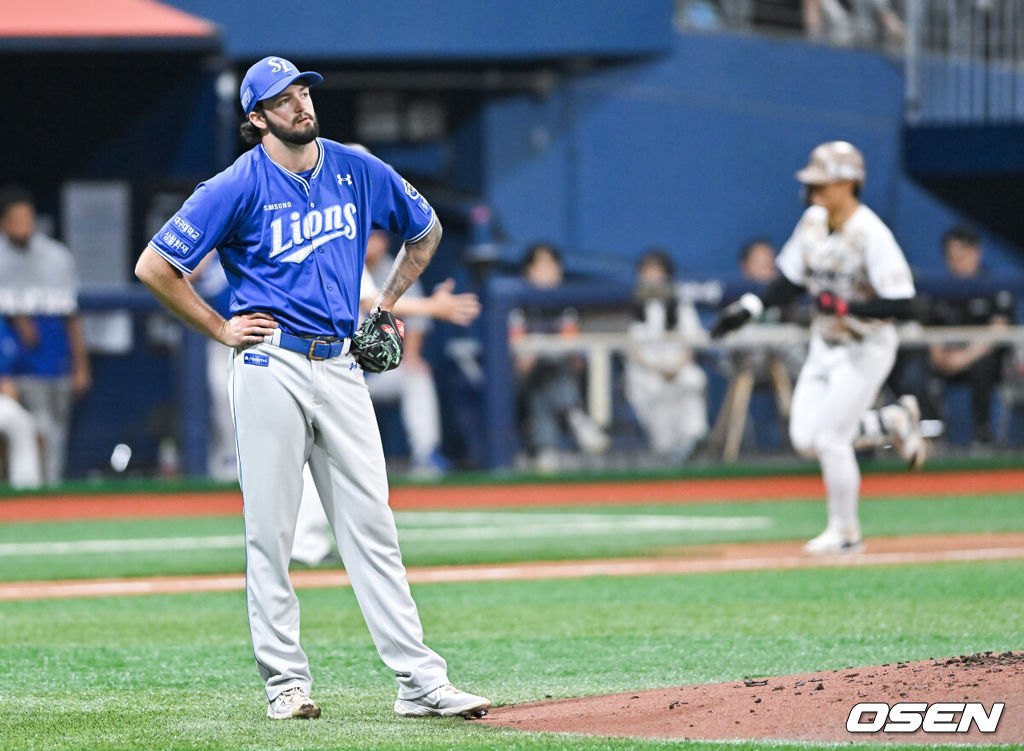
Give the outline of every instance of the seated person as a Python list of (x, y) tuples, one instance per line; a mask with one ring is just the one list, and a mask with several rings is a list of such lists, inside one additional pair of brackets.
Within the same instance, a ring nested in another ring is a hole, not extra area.
[[(738, 441), (745, 443), (768, 432), (764, 443), (786, 442), (792, 386), (806, 356), (807, 348), (803, 342), (788, 345), (764, 346), (731, 349), (721, 364), (722, 371), (728, 376), (730, 383), (711, 441), (712, 446), (726, 445), (728, 459), (735, 459), (739, 449)], [(760, 287), (766, 287), (776, 276), (776, 249), (767, 237), (755, 237), (741, 247), (737, 258), (739, 271), (744, 279)], [(779, 425), (777, 439), (768, 423), (753, 424), (735, 410), (749, 410), (752, 393), (756, 389), (771, 392)], [(775, 324), (784, 323), (808, 325), (810, 317), (808, 306), (800, 299), (782, 306), (766, 309), (755, 323)]]
[[(795, 344), (790, 346), (765, 348), (755, 351), (736, 351), (737, 358), (748, 358), (748, 367), (753, 367), (760, 383), (772, 380), (771, 371), (775, 362), (779, 363), (790, 380), (795, 380), (806, 355), (806, 344)], [(738, 255), (738, 267), (743, 278), (758, 285), (768, 285), (777, 273), (775, 261), (776, 251), (771, 241), (764, 237), (757, 237), (744, 244)], [(808, 326), (810, 322), (810, 310), (808, 305), (801, 301), (796, 301), (787, 305), (767, 310), (760, 316), (759, 323), (788, 323)]]
[[(517, 354), (513, 358), (517, 378), (522, 431), (527, 448), (534, 458), (537, 469), (551, 472), (558, 468), (558, 450), (561, 442), (563, 425), (567, 425), (579, 449), (589, 454), (601, 454), (609, 448), (610, 439), (584, 410), (580, 384), (583, 363), (578, 356)], [(572, 308), (554, 311), (531, 307), (510, 311), (509, 334), (511, 342), (525, 334), (543, 333), (573, 336), (579, 332), (578, 313)], [(523, 275), (530, 284), (539, 289), (554, 289), (562, 284), (564, 275), (561, 255), (554, 246), (546, 243), (537, 243), (529, 248), (521, 266)]]
[[(973, 431), (973, 442), (988, 445), (993, 439), (990, 416), (993, 390), (1001, 375), (1003, 356), (1006, 348), (984, 342), (936, 344), (930, 348), (931, 367), (948, 383), (965, 383), (970, 388)], [(1003, 326), (1012, 322), (1015, 302), (1012, 293), (1003, 290), (993, 293), (980, 293), (962, 298), (934, 299), (928, 320), (933, 326)], [(978, 235), (971, 227), (957, 226), (947, 231), (942, 240), (947, 269), (953, 278), (965, 280), (978, 280), (984, 278), (981, 243)]]
[(802, 0), (805, 31), (813, 39), (844, 46), (853, 45), (874, 45), (881, 44), (894, 49), (901, 48), (906, 32), (904, 24), (891, 0), (814, 0)]
[(666, 251), (652, 248), (642, 255), (636, 266), (635, 320), (629, 327), (630, 344), (625, 367), (625, 393), (654, 451), (661, 456), (679, 460), (687, 458), (708, 430), (706, 398), (707, 378), (702, 368), (694, 362), (693, 350), (681, 341), (665, 337), (669, 333), (691, 334), (702, 329), (695, 308), (678, 300), (674, 286), (674, 264)]

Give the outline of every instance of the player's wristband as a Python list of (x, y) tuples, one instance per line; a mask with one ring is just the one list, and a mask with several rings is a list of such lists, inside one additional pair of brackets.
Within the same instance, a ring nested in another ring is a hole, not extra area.
[(764, 310), (764, 304), (760, 297), (753, 293), (748, 292), (742, 295), (739, 299), (740, 306), (750, 314), (751, 318), (756, 318), (760, 317)]

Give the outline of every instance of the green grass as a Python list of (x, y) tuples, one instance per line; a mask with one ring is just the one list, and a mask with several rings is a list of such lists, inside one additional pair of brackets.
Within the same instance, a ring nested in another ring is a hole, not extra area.
[[(413, 587), (429, 643), (448, 659), (453, 681), (503, 704), (552, 697), (604, 693), (998, 650), (1020, 649), (1024, 638), (1024, 562), (1002, 562), (553, 581), (455, 584)], [(302, 590), (303, 644), (312, 659), (315, 695), (326, 713), (319, 721), (272, 723), (264, 718), (264, 694), (252, 660), (243, 592), (0, 603), (0, 749), (11, 749), (528, 749), (532, 750), (721, 749), (723, 744), (519, 733), (456, 720), (405, 721), (391, 713), (395, 684), (375, 654), (351, 590)], [(482, 515), (430, 512), (398, 516), (406, 565), (681, 554), (690, 545), (729, 541), (807, 539), (824, 524), (824, 503), (797, 501), (714, 504), (660, 504), (499, 512)], [(239, 572), (243, 567), (242, 522), (238, 517), (0, 524), (0, 580)], [(1024, 495), (869, 500), (860, 505), (865, 534), (869, 536), (1024, 530)], [(10, 555), (6, 544), (175, 537), (228, 538), (225, 548), (60, 555)], [(765, 518), (765, 525), (731, 530), (678, 528), (682, 518)], [(805, 744), (727, 743), (727, 748), (816, 748)], [(471, 539), (490, 528), (495, 535)]]
[[(824, 527), (824, 503), (803, 501), (779, 502), (660, 504), (611, 507), (485, 512), (422, 512), (397, 514), (405, 562), (411, 566), (446, 564), (634, 556), (676, 555), (690, 545), (723, 542), (808, 539)], [(0, 581), (101, 577), (242, 572), (244, 564), (241, 517), (200, 518), (74, 521), (0, 524)], [(860, 507), (866, 536), (1024, 530), (1024, 495), (864, 500)], [(46, 542), (178, 538), (228, 538), (223, 547), (212, 549), (164, 550), (105, 553), (11, 555), (4, 545)], [(689, 529), (670, 526), (682, 520), (721, 517), (743, 521), (763, 519), (764, 525), (737, 529)], [(638, 525), (625, 530), (615, 522), (630, 522)]]
[[(1024, 562), (994, 562), (886, 568), (857, 568), (556, 581), (427, 585), (414, 587), (428, 642), (448, 659), (453, 680), (500, 703), (716, 681), (1005, 649), (1020, 649), (1024, 630)], [(712, 749), (722, 744), (604, 739), (504, 731), (456, 720), (405, 721), (390, 712), (396, 686), (374, 653), (351, 590), (302, 590), (303, 640), (314, 670), (314, 693), (325, 712), (321, 721), (272, 723), (264, 718), (262, 690), (252, 659), (242, 593), (11, 602), (0, 607), (0, 700), (0, 747), (7, 749), (474, 749)], [(739, 749), (765, 748), (761, 743), (728, 744)]]

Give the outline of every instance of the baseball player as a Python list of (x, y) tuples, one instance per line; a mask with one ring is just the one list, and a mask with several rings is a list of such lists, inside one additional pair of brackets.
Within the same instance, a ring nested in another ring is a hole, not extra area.
[[(282, 57), (266, 57), (249, 68), (241, 84), (242, 136), (254, 146), (231, 166), (202, 184), (142, 251), (135, 273), (163, 304), (188, 324), (234, 349), (230, 379), (244, 508), (248, 613), (255, 657), (269, 700), (267, 715), (273, 719), (319, 717), (321, 710), (310, 698), (311, 678), (307, 657), (299, 643), (299, 607), (287, 570), (302, 487), (302, 468), (307, 462), (337, 538), (345, 566), (377, 650), (400, 684), (394, 711), (403, 716), (478, 715), (491, 704), (487, 699), (457, 690), (449, 683), (445, 661), (423, 643), (421, 623), (408, 587), (391, 512), (382, 446), (362, 371), (383, 372), (399, 365), (402, 351), (402, 325), (390, 312), (398, 298), (430, 261), (442, 232), (431, 205), (407, 182), (377, 159), (321, 137), (308, 86), (324, 80), (317, 72), (302, 72)], [(374, 225), (386, 228), (406, 241), (370, 313), (356, 332), (361, 274), (368, 234)], [(198, 297), (187, 278), (203, 258), (215, 249), (231, 286), (231, 317), (226, 320)]]
[(16, 385), (11, 375), (18, 352), (17, 338), (4, 318), (0, 315), (0, 434), (6, 439), (8, 482), (14, 489), (33, 489), (42, 485), (42, 476), (36, 426), (33, 416), (19, 403)]
[(77, 299), (78, 280), (73, 255), (66, 246), (38, 231), (35, 205), (31, 194), (21, 188), (12, 186), (0, 194), (0, 312), (7, 316), (18, 341), (18, 354), (14, 365), (15, 381), (20, 401), (33, 418), (41, 440), (44, 480), (49, 485), (60, 483), (64, 473), (73, 401), (91, 389), (91, 369)]
[(913, 468), (921, 467), (927, 450), (920, 433), (918, 404), (912, 396), (901, 396), (897, 403), (875, 410), (871, 408), (893, 364), (899, 342), (892, 319), (911, 318), (915, 289), (910, 269), (889, 228), (858, 198), (867, 173), (862, 153), (850, 143), (833, 140), (813, 149), (808, 165), (797, 173), (810, 203), (776, 261), (779, 273), (760, 296), (749, 292), (724, 309), (710, 332), (717, 338), (759, 316), (766, 307), (783, 305), (807, 292), (814, 299), (816, 312), (811, 323), (811, 343), (793, 394), (790, 421), (790, 441), (801, 454), (819, 459), (826, 488), (829, 520), (825, 531), (803, 547), (810, 554), (859, 552), (864, 549), (858, 517), (859, 471), (854, 452), (855, 445), (894, 445)]

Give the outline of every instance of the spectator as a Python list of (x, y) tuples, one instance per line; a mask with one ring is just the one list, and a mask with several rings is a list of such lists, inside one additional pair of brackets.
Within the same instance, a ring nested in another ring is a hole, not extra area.
[[(743, 245), (738, 256), (738, 265), (741, 276), (746, 280), (758, 285), (767, 285), (777, 276), (776, 257), (776, 250), (771, 240), (765, 237), (756, 237)], [(772, 368), (771, 362), (779, 362), (791, 379), (797, 375), (806, 355), (806, 346), (801, 343), (786, 347), (762, 350), (761, 363), (754, 369), (759, 372), (761, 380), (767, 380), (769, 372)], [(786, 323), (806, 326), (810, 324), (810, 307), (799, 300), (787, 305), (765, 310), (760, 319), (761, 323)], [(756, 358), (758, 353), (749, 353)]]
[(91, 387), (91, 373), (77, 308), (77, 276), (72, 255), (64, 245), (36, 231), (34, 204), (31, 195), (20, 187), (4, 190), (0, 196), (0, 314), (8, 316), (18, 341), (19, 354), (14, 367), (19, 398), (34, 419), (43, 443), (44, 478), (47, 483), (58, 483), (62, 477), (66, 459), (66, 446), (73, 399), (82, 395)]
[(891, 48), (896, 48), (903, 44), (905, 33), (904, 23), (890, 0), (810, 0), (803, 0), (804, 27), (811, 38), (843, 46), (871, 46), (882, 44)]
[[(729, 384), (710, 444), (713, 448), (724, 447), (724, 458), (729, 461), (737, 459), (740, 444), (754, 439), (756, 426), (746, 420), (754, 390), (771, 390), (780, 427), (777, 437), (765, 437), (765, 442), (784, 443), (792, 393), (792, 384), (806, 356), (806, 347), (802, 342), (782, 347), (765, 346), (731, 349), (722, 365), (722, 370), (729, 378)], [(742, 245), (737, 258), (742, 279), (764, 288), (778, 275), (775, 263), (776, 249), (767, 237), (755, 237)], [(756, 323), (798, 323), (806, 326), (810, 321), (807, 306), (795, 301), (784, 306), (765, 309)], [(760, 435), (764, 432), (757, 429), (756, 434)]]
[[(985, 342), (933, 345), (930, 350), (931, 365), (946, 383), (964, 383), (970, 388), (973, 429), (973, 440), (976, 444), (987, 445), (993, 441), (991, 422), (992, 391), (1001, 374), (1004, 349)], [(951, 297), (933, 300), (929, 321), (934, 325), (947, 326), (1005, 326), (1013, 321), (1014, 297), (1008, 290), (993, 292), (980, 291), (963, 297)], [(942, 239), (947, 270), (954, 279), (967, 281), (984, 279), (981, 242), (977, 233), (971, 227), (957, 226), (947, 231)]]
[(751, 11), (754, 27), (774, 31), (783, 30), (781, 31), (798, 32), (803, 29), (802, 4), (807, 0), (754, 0)]
[(746, 279), (759, 284), (769, 284), (776, 275), (775, 256), (775, 249), (770, 240), (764, 237), (757, 237), (744, 244), (738, 256), (739, 268), (742, 276)]
[(686, 459), (708, 431), (706, 397), (707, 378), (702, 368), (695, 363), (692, 349), (678, 337), (665, 337), (669, 332), (689, 336), (702, 329), (694, 305), (679, 302), (674, 287), (674, 264), (666, 251), (652, 248), (642, 255), (636, 266), (635, 320), (629, 328), (630, 344), (625, 369), (626, 396), (649, 440), (651, 447), (658, 455), (676, 460)]
[(4, 319), (0, 316), (0, 435), (6, 443), (6, 458), (7, 480), (11, 487), (18, 489), (30, 489), (40, 486), (42, 479), (36, 430), (32, 416), (18, 403), (16, 385), (10, 375), (13, 364), (17, 356), (17, 343), (13, 333)]
[[(589, 454), (601, 454), (609, 448), (610, 439), (584, 410), (580, 382), (583, 364), (577, 356), (553, 355), (515, 354), (514, 364), (518, 385), (521, 426), (527, 448), (532, 455), (538, 470), (548, 472), (558, 470), (563, 424), (567, 426), (579, 448)], [(553, 312), (549, 309), (531, 306), (511, 311), (509, 319), (509, 335), (512, 342), (524, 334), (545, 333), (571, 337), (579, 332), (578, 313), (572, 307)], [(564, 271), (560, 253), (552, 244), (538, 243), (529, 248), (521, 266), (523, 276), (530, 285), (539, 290), (556, 290), (563, 282)]]

